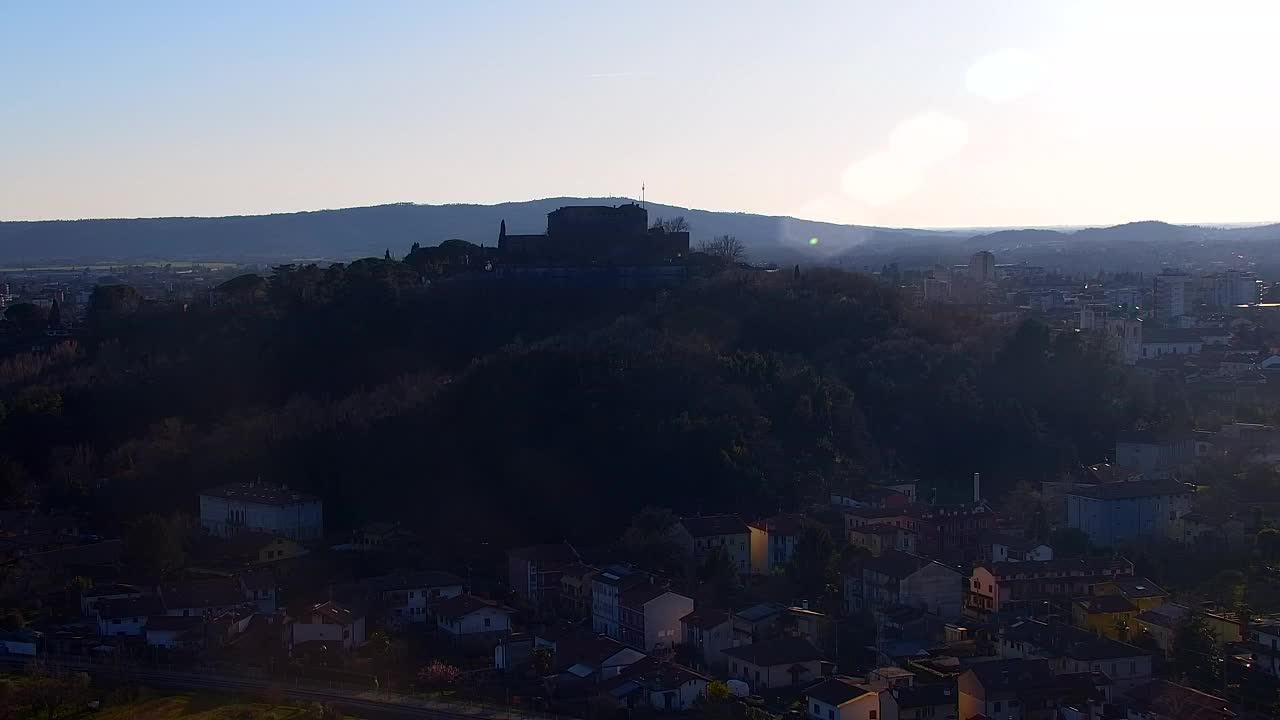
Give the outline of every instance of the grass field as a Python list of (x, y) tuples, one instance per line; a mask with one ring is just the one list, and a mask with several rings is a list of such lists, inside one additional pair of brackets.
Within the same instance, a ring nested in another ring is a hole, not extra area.
[(146, 692), (142, 698), (129, 704), (106, 708), (86, 716), (95, 720), (301, 720), (307, 716), (306, 709), (299, 706), (270, 704), (255, 699), (242, 696), (199, 693), (195, 694), (160, 695)]

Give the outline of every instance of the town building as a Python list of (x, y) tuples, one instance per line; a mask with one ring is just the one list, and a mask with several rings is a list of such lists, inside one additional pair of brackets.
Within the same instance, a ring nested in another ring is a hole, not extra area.
[(693, 611), (680, 619), (682, 641), (697, 653), (701, 667), (721, 671), (728, 666), (722, 651), (734, 645), (733, 626), (728, 612), (707, 608)]
[(1076, 599), (1072, 603), (1072, 621), (1076, 626), (1090, 631), (1102, 637), (1114, 639), (1126, 638), (1134, 632), (1137, 626), (1138, 607), (1118, 594), (1108, 594)]
[(1068, 707), (1083, 711), (1086, 718), (1094, 717), (1093, 708), (1099, 708), (1110, 696), (1110, 681), (1100, 672), (1054, 674), (1046, 660), (1013, 659), (975, 663), (958, 677), (958, 713), (961, 718), (997, 718), (1009, 720), (1046, 720), (1059, 717), (1058, 709)]
[(536, 610), (550, 609), (561, 594), (561, 575), (565, 567), (580, 561), (577, 551), (566, 542), (525, 547), (508, 551), (509, 582), (512, 591), (527, 602)]
[(809, 521), (801, 514), (780, 514), (766, 519), (763, 523), (764, 527), (767, 546), (766, 552), (768, 566), (772, 569), (782, 568), (789, 564), (802, 530)]
[(1144, 328), (1139, 347), (1140, 358), (1144, 360), (1158, 358), (1169, 355), (1195, 355), (1200, 353), (1205, 345), (1204, 333), (1201, 329), (1187, 328)]
[(1148, 431), (1125, 433), (1117, 438), (1115, 446), (1115, 466), (1121, 470), (1139, 473), (1149, 473), (1176, 468), (1186, 463), (1193, 461), (1196, 456), (1196, 437), (1190, 433), (1171, 433), (1165, 434)]
[(893, 694), (898, 706), (898, 720), (958, 720), (958, 694), (954, 682), (944, 681), (894, 687)]
[(996, 281), (995, 260), (994, 256), (990, 251), (980, 250), (971, 255), (968, 267), (968, 277), (975, 284), (982, 285)]
[(1079, 559), (1058, 559), (1046, 561), (991, 563), (980, 563), (973, 568), (964, 597), (965, 614), (982, 619), (987, 619), (994, 615), (1021, 612), (1043, 612), (1047, 599), (1072, 598), (1090, 595), (1094, 587), (1115, 578), (1133, 575), (1133, 563), (1123, 558), (1095, 557)]
[(1099, 485), (1068, 490), (1066, 494), (1067, 526), (1084, 532), (1095, 546), (1109, 547), (1127, 539), (1139, 536), (1166, 536), (1180, 516), (1190, 512), (1193, 489), (1184, 483), (1169, 479), (1153, 479)]
[(737, 515), (728, 514), (683, 518), (679, 521), (673, 531), (677, 540), (694, 558), (697, 563), (702, 564), (712, 552), (722, 550), (741, 576), (751, 573), (751, 528)]
[(592, 628), (595, 633), (612, 638), (621, 638), (621, 592), (644, 583), (652, 582), (648, 574), (626, 565), (613, 564), (604, 567), (591, 578), (591, 594), (590, 592)]
[(1246, 641), (1253, 668), (1273, 677), (1280, 677), (1280, 620), (1272, 617), (1249, 622)]
[(563, 616), (574, 619), (589, 618), (592, 614), (592, 586), (594, 577), (600, 572), (597, 568), (580, 563), (575, 563), (565, 567), (561, 572), (559, 610)]
[(1159, 325), (1176, 326), (1178, 319), (1189, 314), (1194, 297), (1194, 283), (1190, 275), (1177, 271), (1167, 270), (1154, 277), (1155, 306), (1153, 316)]
[(1004, 626), (999, 633), (997, 651), (1001, 658), (1047, 659), (1054, 674), (1099, 671), (1105, 673), (1115, 686), (1121, 690), (1151, 681), (1153, 674), (1153, 658), (1150, 652), (1127, 643), (1099, 636), (1089, 630), (1055, 621), (1049, 622), (1027, 619)]
[(890, 549), (877, 557), (865, 558), (850, 565), (843, 573), (846, 608), (849, 613), (906, 605), (943, 617), (959, 617), (963, 608), (963, 575), (959, 570), (927, 558)]
[(295, 540), (306, 541), (320, 539), (323, 534), (323, 503), (318, 497), (279, 486), (255, 482), (229, 484), (202, 491), (199, 495), (200, 523), (205, 532), (218, 537), (231, 537), (244, 530), (274, 534)]
[(459, 641), (465, 641), (473, 643), (496, 643), (498, 639), (510, 633), (514, 611), (497, 603), (468, 594), (462, 594), (442, 601), (433, 608), (438, 629), (443, 633)]
[(275, 574), (270, 568), (251, 568), (240, 573), (238, 578), (240, 583), (244, 600), (251, 605), (259, 612), (270, 615), (276, 613), (279, 589)]
[(610, 636), (629, 646), (648, 652), (671, 649), (680, 642), (681, 634), (680, 619), (693, 611), (694, 607), (693, 599), (671, 591), (660, 585), (652, 583), (642, 583), (623, 590), (619, 598), (619, 631), (617, 636)]
[(158, 598), (151, 596), (113, 600), (105, 600), (97, 604), (97, 621), (100, 637), (135, 637), (144, 635), (148, 616), (162, 614), (162, 606)]
[(709, 678), (689, 668), (649, 657), (622, 668), (617, 675), (602, 682), (599, 689), (602, 696), (613, 701), (619, 709), (634, 710), (644, 708), (661, 713), (671, 713), (693, 710), (705, 695)]
[(159, 615), (149, 617), (145, 626), (146, 643), (149, 647), (162, 648), (173, 651), (185, 651), (194, 652), (204, 649), (206, 642), (206, 620), (199, 616), (173, 616)]
[(821, 677), (822, 654), (810, 641), (798, 637), (784, 636), (726, 649), (724, 653), (729, 659), (729, 678), (745, 681), (755, 694), (760, 694), (767, 690), (802, 686)]
[(805, 690), (805, 699), (808, 720), (895, 720), (899, 718), (897, 699), (892, 692), (875, 690), (871, 685), (856, 683), (849, 679), (835, 677), (824, 681)]
[(362, 583), (366, 586), (367, 595), (385, 624), (396, 627), (432, 621), (433, 609), (440, 603), (463, 594), (464, 588), (463, 580), (452, 573), (436, 571), (416, 571), (395, 573), (365, 579)]
[(164, 586), (159, 590), (164, 609), (163, 615), (176, 616), (203, 617), (207, 619), (239, 608), (247, 603), (240, 580), (229, 576), (203, 579), (188, 580)]
[(303, 653), (317, 645), (329, 646), (335, 649), (350, 651), (366, 643), (364, 615), (331, 601), (312, 605), (296, 617), (286, 618), (286, 635), (291, 653)]

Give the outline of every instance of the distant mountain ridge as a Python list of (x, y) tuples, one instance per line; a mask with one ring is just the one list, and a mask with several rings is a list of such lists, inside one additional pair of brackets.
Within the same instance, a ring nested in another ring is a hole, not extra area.
[[(487, 245), (496, 243), (499, 223), (505, 219), (510, 233), (542, 232), (548, 212), (564, 205), (623, 204), (632, 199), (559, 197), (491, 205), (460, 204), (428, 205), (409, 203), (252, 216), (111, 219), (0, 222), (0, 262), (10, 265), (59, 261), (92, 262), (148, 259), (277, 261), (310, 258), (340, 260), (390, 253), (401, 257), (413, 243), (432, 246), (453, 237)], [(1206, 229), (1155, 223), (1139, 223), (1066, 232), (1054, 230), (1007, 230), (973, 236), (973, 232), (856, 226), (756, 214), (708, 211), (647, 202), (650, 219), (683, 215), (690, 224), (693, 243), (730, 233), (744, 242), (752, 259), (781, 262), (839, 262), (853, 255), (879, 256), (903, 251), (907, 256), (958, 253), (970, 247), (1083, 240), (1116, 241), (1145, 240), (1161, 242), (1227, 234), (1236, 237), (1280, 237), (1280, 225), (1224, 229)]]

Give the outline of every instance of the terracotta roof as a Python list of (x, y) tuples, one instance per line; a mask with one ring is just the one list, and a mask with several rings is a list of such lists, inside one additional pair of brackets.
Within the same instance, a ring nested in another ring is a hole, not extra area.
[(1157, 680), (1131, 689), (1124, 695), (1131, 706), (1149, 714), (1154, 712), (1169, 717), (1176, 717), (1180, 720), (1227, 720), (1237, 716), (1227, 700), (1180, 685), (1162, 680)]
[(319, 502), (320, 498), (314, 495), (304, 493), (279, 485), (243, 482), (228, 484), (200, 491), (200, 495), (269, 505), (282, 506), (310, 502)]
[(707, 608), (706, 609), (696, 610), (681, 618), (680, 621), (687, 625), (705, 630), (709, 630), (719, 626), (729, 621), (729, 612)]
[(805, 691), (805, 695), (809, 697), (832, 706), (838, 707), (867, 694), (870, 690), (838, 678), (832, 678), (812, 687)]
[(1035, 620), (1023, 620), (1012, 624), (1004, 629), (1004, 637), (1008, 640), (1028, 643), (1053, 656), (1064, 656), (1083, 661), (1103, 660), (1147, 656), (1152, 655), (1149, 651), (1119, 641), (1097, 636), (1087, 630), (1058, 622), (1047, 623)]
[(1096, 557), (1092, 558), (1067, 558), (1039, 561), (983, 563), (997, 577), (1008, 578), (1018, 575), (1024, 575), (1029, 578), (1035, 574), (1054, 573), (1071, 573), (1098, 574), (1105, 570), (1126, 570), (1132, 568), (1132, 563), (1125, 558)]
[(901, 686), (896, 689), (895, 695), (900, 709), (919, 708), (943, 705), (954, 706), (959, 695), (953, 682), (935, 682), (909, 686)]
[(332, 601), (329, 601), (313, 605), (308, 609), (307, 614), (318, 614), (323, 616), (340, 625), (348, 625), (353, 623), (356, 618), (353, 611), (338, 604)]
[(759, 666), (774, 666), (822, 660), (822, 653), (811, 643), (805, 639), (797, 637), (781, 637), (747, 645), (723, 649), (724, 655)]
[(1147, 578), (1141, 577), (1118, 577), (1114, 582), (1124, 596), (1131, 599), (1138, 598), (1167, 597), (1168, 593)]
[(749, 533), (749, 529), (745, 522), (738, 515), (732, 514), (718, 515), (683, 518), (679, 521), (692, 537), (706, 537), (724, 535), (745, 534)]
[(768, 533), (784, 536), (798, 536), (803, 528), (811, 522), (804, 515), (791, 513), (774, 515), (763, 522)]

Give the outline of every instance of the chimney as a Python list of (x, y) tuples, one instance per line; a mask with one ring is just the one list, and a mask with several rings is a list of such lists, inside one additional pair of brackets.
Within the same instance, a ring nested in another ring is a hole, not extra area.
[(981, 498), (980, 491), (980, 473), (974, 473), (973, 478), (973, 502), (976, 503), (980, 502)]

